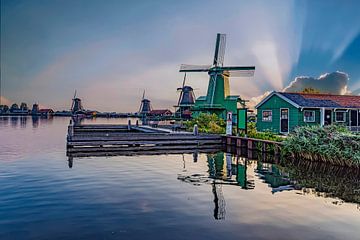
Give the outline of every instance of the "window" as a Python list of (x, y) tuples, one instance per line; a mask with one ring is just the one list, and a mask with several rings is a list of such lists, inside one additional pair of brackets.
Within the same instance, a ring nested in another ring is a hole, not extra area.
[(338, 112), (334, 113), (337, 115), (335, 115), (336, 119), (336, 122), (345, 122), (346, 117), (345, 112), (341, 111), (342, 112)]
[(263, 110), (262, 113), (262, 121), (267, 122), (271, 122), (272, 120), (272, 110)]
[(315, 122), (315, 111), (304, 111), (304, 122)]

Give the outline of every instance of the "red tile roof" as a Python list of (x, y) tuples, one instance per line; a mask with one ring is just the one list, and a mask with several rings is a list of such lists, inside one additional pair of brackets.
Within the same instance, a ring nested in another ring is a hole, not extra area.
[(150, 114), (159, 115), (168, 114), (172, 114), (172, 112), (170, 110), (166, 109), (161, 109), (157, 110), (152, 110), (151, 109)]
[(321, 94), (299, 93), (279, 93), (301, 106), (308, 107), (324, 107), (347, 108), (360, 108), (360, 96), (350, 95), (343, 95)]

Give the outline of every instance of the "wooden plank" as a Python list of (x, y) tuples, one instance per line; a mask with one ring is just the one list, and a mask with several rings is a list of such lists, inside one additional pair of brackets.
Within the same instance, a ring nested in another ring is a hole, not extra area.
[(143, 150), (136, 151), (132, 150), (132, 151), (123, 150), (117, 151), (110, 151), (99, 149), (98, 151), (94, 152), (83, 152), (79, 151), (73, 152), (67, 152), (67, 156), (70, 157), (74, 158), (83, 157), (91, 157), (112, 156), (120, 156), (153, 155), (167, 155), (184, 154), (205, 153), (214, 153), (219, 151), (223, 149), (216, 147), (212, 147), (210, 148), (202, 148), (180, 149), (157, 149), (149, 150), (141, 151)]
[[(129, 147), (85, 147), (71, 148), (67, 148), (67, 152), (71, 153), (74, 152), (89, 152), (108, 151), (129, 151), (127, 152), (136, 151), (140, 151), (161, 150), (181, 150), (194, 149), (194, 145), (173, 145), (171, 146), (149, 146)], [(205, 148), (209, 149), (213, 148), (217, 148), (221, 147), (217, 144), (213, 144), (215, 145), (211, 145), (197, 146), (197, 148)]]
[(143, 145), (151, 145), (149, 144), (158, 145), (176, 145), (181, 144), (192, 145), (217, 144), (221, 144), (221, 139), (217, 139), (219, 140), (188, 140), (168, 141), (145, 141), (137, 140), (117, 141), (74, 141), (68, 142), (69, 147), (70, 146), (91, 146), (112, 145), (136, 145), (134, 144)]
[(197, 135), (199, 136), (187, 135), (172, 135), (168, 136), (168, 135), (164, 136), (142, 135), (141, 136), (135, 135), (131, 136), (127, 135), (121, 136), (123, 135), (115, 136), (76, 136), (76, 135), (71, 138), (70, 142), (81, 141), (126, 141), (130, 140), (151, 141), (160, 141), (181, 140), (221, 140), (221, 138), (216, 136), (205, 136)]

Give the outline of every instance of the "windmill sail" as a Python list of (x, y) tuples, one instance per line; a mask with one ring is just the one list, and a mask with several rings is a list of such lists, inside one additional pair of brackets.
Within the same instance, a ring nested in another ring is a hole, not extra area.
[(224, 60), (225, 51), (226, 43), (226, 34), (222, 34), (218, 33), (217, 35), (215, 51), (214, 59), (213, 64), (215, 66), (223, 66)]
[(212, 65), (195, 65), (181, 64), (180, 68), (180, 72), (208, 72), (210, 70), (211, 66)]
[(232, 67), (222, 67), (224, 75), (230, 77), (251, 77), (253, 76), (255, 71), (255, 67), (253, 66), (243, 66), (245, 67), (239, 66), (236, 66)]

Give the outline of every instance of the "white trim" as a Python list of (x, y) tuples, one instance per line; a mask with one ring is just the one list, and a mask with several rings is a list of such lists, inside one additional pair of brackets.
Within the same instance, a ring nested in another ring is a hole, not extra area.
[(259, 103), (255, 106), (256, 109), (260, 107), (262, 105), (269, 99), (274, 95), (275, 95), (279, 97), (290, 104), (297, 108), (300, 108), (300, 105), (299, 105), (282, 95), (282, 94), (275, 91), (272, 92)]
[[(346, 111), (337, 111), (333, 112), (335, 113), (335, 122), (343, 122), (341, 123), (346, 122)], [(339, 121), (337, 119), (337, 113), (343, 113), (343, 120)]]
[[(264, 122), (272, 122), (273, 118), (273, 111), (271, 110), (262, 110), (261, 115), (261, 121)], [(263, 120), (263, 115), (264, 111), (272, 112), (271, 113), (271, 120)]]
[[(316, 122), (316, 112), (313, 110), (304, 110), (303, 113), (303, 121), (306, 123), (311, 123)], [(305, 116), (305, 112), (312, 112), (314, 117), (314, 120), (312, 121), (306, 121)]]
[[(289, 122), (289, 116), (290, 118), (289, 108), (280, 108), (280, 123), (279, 123), (280, 125), (279, 132), (284, 134), (288, 134), (289, 132), (289, 127), (290, 129)], [(287, 123), (288, 121), (287, 127), (287, 129), (288, 127), (287, 132), (282, 132), (281, 129), (281, 119), (282, 121), (281, 115), (282, 117), (281, 111), (283, 110), (287, 110)]]
[(325, 108), (321, 108), (320, 111), (320, 126), (324, 126), (325, 122)]

